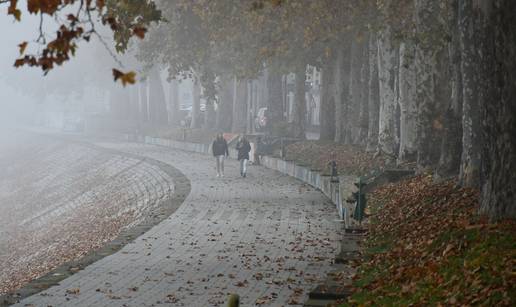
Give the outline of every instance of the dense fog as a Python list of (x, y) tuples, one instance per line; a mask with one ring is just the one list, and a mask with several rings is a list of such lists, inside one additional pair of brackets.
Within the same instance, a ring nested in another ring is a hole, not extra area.
[(516, 206), (516, 1), (506, 0), (363, 0), (247, 0), (102, 1), (0, 0), (0, 306), (239, 306), (279, 306), (462, 305), (514, 306), (514, 249)]

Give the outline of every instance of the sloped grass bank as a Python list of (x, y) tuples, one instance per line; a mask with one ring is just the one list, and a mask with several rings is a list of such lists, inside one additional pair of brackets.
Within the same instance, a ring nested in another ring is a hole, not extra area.
[(420, 176), (395, 184), (391, 184), (378, 189), (369, 196), (372, 215), (370, 219), (370, 234), (364, 247), (365, 260), (359, 266), (358, 273), (353, 280), (353, 295), (341, 306), (380, 305), (384, 306), (423, 305), (463, 305), (514, 306), (516, 302), (516, 227), (515, 221), (503, 221), (490, 224), (483, 216), (477, 216), (478, 192), (471, 189), (457, 188), (452, 181), (435, 184), (430, 176)]

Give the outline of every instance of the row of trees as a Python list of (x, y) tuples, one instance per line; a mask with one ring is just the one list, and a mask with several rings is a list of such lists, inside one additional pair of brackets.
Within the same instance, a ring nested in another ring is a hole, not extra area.
[[(171, 78), (186, 73), (200, 83), (209, 102), (218, 93), (225, 93), (227, 84), (234, 87), (233, 96), (246, 89), (227, 82), (235, 77), (239, 80), (255, 79), (267, 70), (268, 105), (272, 123), (283, 121), (281, 89), (281, 76), (287, 73), (296, 73), (296, 103), (294, 136), (304, 137), (306, 66), (311, 65), (322, 69), (321, 139), (342, 143), (363, 145), (368, 151), (376, 151), (399, 163), (416, 162), (419, 169), (432, 170), (440, 177), (458, 175), (460, 185), (482, 188), (482, 210), (494, 218), (516, 215), (516, 117), (514, 55), (516, 42), (514, 28), (516, 4), (510, 1), (429, 0), (337, 1), (326, 0), (316, 1), (288, 0), (278, 1), (186, 1), (162, 2), (160, 7), (167, 21), (151, 31), (149, 37), (140, 47), (140, 59), (150, 65), (158, 64), (168, 68)], [(245, 104), (245, 99), (222, 99), (222, 105), (230, 102)], [(219, 108), (220, 112), (227, 112), (227, 108)]]
[[(481, 209), (495, 219), (516, 216), (516, 56), (516, 2), (509, 0), (368, 0), (361, 1), (339, 0), (276, 0), (222, 1), (194, 0), (156, 1), (158, 13), (151, 4), (149, 16), (135, 17), (139, 5), (149, 9), (149, 1), (132, 1), (96, 1), (105, 23), (112, 26), (119, 49), (126, 49), (127, 36), (135, 35), (147, 38), (138, 45), (137, 55), (151, 88), (145, 95), (146, 107), (138, 107), (139, 112), (151, 110), (150, 104), (157, 106), (145, 118), (165, 123), (166, 119), (162, 118), (164, 96), (152, 87), (161, 69), (167, 69), (170, 80), (188, 77), (195, 81), (195, 89), (192, 126), (199, 126), (196, 121), (201, 90), (206, 103), (206, 126), (225, 130), (227, 123), (246, 116), (249, 81), (257, 82), (267, 89), (266, 103), (272, 125), (283, 122), (283, 75), (295, 73), (295, 112), (292, 134), (304, 138), (306, 106), (305, 95), (307, 64), (322, 70), (321, 111), (321, 139), (340, 143), (361, 145), (368, 150), (383, 154), (394, 163), (415, 162), (420, 170), (431, 170), (440, 177), (458, 175), (460, 185), (482, 188)], [(77, 29), (76, 20), (72, 17), (69, 31), (82, 38), (82, 30)], [(137, 20), (145, 25), (162, 16), (160, 23), (147, 32)], [(130, 81), (129, 75), (123, 74), (119, 78)], [(35, 63), (29, 57), (22, 64)], [(214, 102), (219, 105), (215, 113)]]

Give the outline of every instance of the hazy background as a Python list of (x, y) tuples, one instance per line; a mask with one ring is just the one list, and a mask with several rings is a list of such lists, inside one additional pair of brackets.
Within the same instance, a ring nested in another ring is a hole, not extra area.
[[(38, 45), (35, 41), (39, 33), (39, 19), (26, 13), (22, 13), (22, 22), (15, 22), (13, 18), (4, 14), (0, 14), (0, 26), (2, 34), (0, 38), (0, 87), (1, 119), (3, 124), (9, 123), (26, 124), (40, 124), (64, 113), (57, 111), (74, 112), (84, 108), (84, 103), (90, 100), (104, 108), (107, 104), (106, 92), (114, 86), (111, 77), (111, 71), (116, 65), (106, 49), (95, 39), (90, 43), (81, 43), (75, 58), (59, 67), (57, 67), (44, 76), (42, 71), (38, 68), (23, 67), (17, 69), (13, 65), (19, 54), (18, 44), (24, 41), (30, 42), (26, 53), (37, 51)], [(52, 18), (47, 17), (44, 26), (45, 32), (51, 34), (55, 28), (55, 24)], [(110, 44), (110, 37), (105, 39)]]

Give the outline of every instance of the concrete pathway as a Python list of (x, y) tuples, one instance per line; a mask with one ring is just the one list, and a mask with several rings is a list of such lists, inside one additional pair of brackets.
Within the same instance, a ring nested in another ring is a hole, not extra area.
[(331, 270), (330, 266), (338, 250), (338, 241), (342, 234), (334, 206), (320, 193), (298, 181), (262, 167), (250, 167), (248, 178), (239, 178), (236, 161), (226, 161), (226, 178), (216, 178), (213, 159), (202, 155), (178, 151), (163, 147), (129, 143), (97, 143), (97, 145), (156, 159), (178, 168), (191, 180), (192, 190), (183, 205), (171, 216), (118, 252), (91, 265), (55, 286), (39, 294), (24, 299), (19, 306), (224, 306), (229, 292), (241, 295), (241, 306), (283, 306), (300, 304), (304, 301), (309, 290)]

